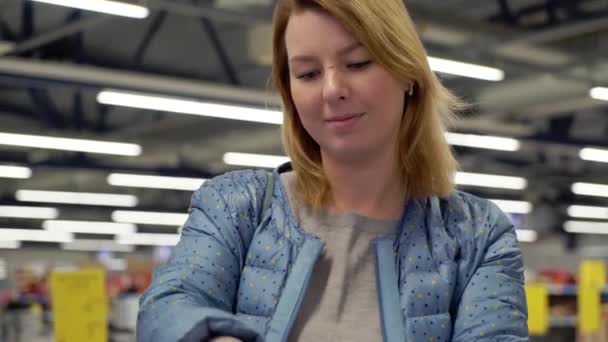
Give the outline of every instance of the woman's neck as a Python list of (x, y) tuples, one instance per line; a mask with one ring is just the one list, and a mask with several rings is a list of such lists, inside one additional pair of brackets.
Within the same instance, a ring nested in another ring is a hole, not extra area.
[(330, 212), (341, 213), (354, 213), (364, 216), (377, 219), (397, 219), (401, 217), (406, 197), (406, 181), (403, 177), (395, 154), (381, 153), (371, 160), (346, 161), (338, 160), (324, 156), (323, 161), (323, 168), (330, 184), (331, 198), (327, 208)]

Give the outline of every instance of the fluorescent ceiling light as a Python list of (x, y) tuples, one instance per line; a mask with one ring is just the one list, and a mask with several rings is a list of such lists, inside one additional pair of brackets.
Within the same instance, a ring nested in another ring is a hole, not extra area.
[(61, 248), (65, 250), (80, 251), (100, 251), (123, 252), (131, 252), (135, 250), (133, 246), (117, 244), (114, 240), (108, 240), (86, 239), (78, 239), (68, 243), (61, 244)]
[(44, 136), (7, 133), (0, 133), (0, 145), (18, 146), (35, 148), (59, 150), (82, 152), (104, 154), (127, 156), (139, 156), (142, 152), (141, 145), (125, 143), (91, 140), (68, 138), (64, 138)]
[(0, 55), (4, 55), (13, 51), (16, 45), (14, 42), (10, 41), (8, 41), (0, 40)]
[(117, 243), (127, 245), (143, 245), (166, 246), (175, 246), (179, 242), (180, 234), (164, 234), (142, 233), (136, 233), (134, 234), (119, 235), (116, 238)]
[(75, 8), (85, 10), (104, 13), (114, 15), (140, 19), (146, 18), (150, 12), (148, 8), (141, 6), (117, 1), (101, 0), (31, 0), (38, 2), (55, 5)]
[(590, 90), (590, 96), (595, 99), (599, 100), (608, 101), (608, 88), (602, 87), (595, 87)]
[(569, 233), (592, 234), (608, 234), (608, 223), (604, 222), (598, 222), (576, 221), (568, 221), (564, 223), (564, 230)]
[(531, 212), (532, 208), (531, 203), (523, 201), (500, 200), (496, 199), (491, 199), (491, 201), (495, 203), (501, 210), (507, 213), (522, 214), (527, 214)]
[(529, 243), (537, 241), (538, 235), (536, 231), (527, 229), (517, 229), (515, 230), (517, 237), (518, 241), (523, 242), (527, 242)]
[(256, 122), (274, 124), (282, 124), (283, 118), (282, 112), (278, 111), (231, 105), (212, 103), (186, 99), (164, 96), (114, 90), (104, 90), (98, 94), (97, 101), (102, 104), (152, 110), (212, 117)]
[(8, 240), (5, 241), (0, 241), (0, 249), (16, 249), (20, 248), (21, 244), (22, 243), (20, 241)]
[(501, 137), (477, 135), (454, 133), (446, 133), (446, 138), (449, 144), (454, 145), (462, 146), (485, 149), (489, 149), (505, 151), (516, 151), (520, 149), (520, 142), (516, 139)]
[(87, 221), (75, 221), (55, 220), (43, 221), (42, 227), (47, 230), (55, 232), (83, 233), (90, 234), (130, 234), (136, 232), (136, 227), (134, 224), (126, 223), (103, 222)]
[(574, 194), (581, 195), (593, 196), (602, 197), (608, 197), (608, 185), (588, 183), (579, 183), (581, 182), (572, 184), (571, 190)]
[(283, 156), (267, 155), (257, 154), (241, 153), (229, 152), (224, 154), (223, 159), (224, 163), (231, 165), (258, 167), (273, 168), (291, 160), (287, 157)]
[[(31, 168), (17, 166), (5, 165), (0, 165), (0, 178), (6, 178), (25, 179), (30, 178), (32, 174)], [(0, 144), (2, 143), (0, 140)]]
[(186, 221), (188, 217), (188, 214), (178, 213), (154, 212), (132, 211), (123, 211), (117, 210), (112, 213), (112, 220), (116, 222), (156, 225), (179, 226), (183, 225)]
[(428, 57), (428, 59), (430, 66), (433, 71), (472, 78), (491, 81), (502, 81), (505, 77), (504, 71), (494, 68), (473, 64), (467, 63), (432, 57)]
[(70, 233), (52, 232), (44, 230), (32, 229), (20, 229), (0, 228), (0, 241), (23, 241), (46, 242), (71, 242), (73, 239), (73, 235)]
[(0, 217), (22, 218), (35, 219), (55, 219), (59, 216), (59, 212), (56, 208), (38, 207), (14, 206), (0, 206)]
[(577, 205), (573, 205), (568, 207), (568, 215), (572, 217), (578, 218), (601, 219), (608, 219), (608, 207), (585, 206)]
[(64, 204), (87, 205), (126, 207), (134, 207), (138, 205), (138, 200), (136, 196), (130, 195), (113, 194), (93, 193), (65, 192), (53, 191), (25, 190), (18, 190), (15, 195), (17, 200), (24, 202), (62, 203)]
[(503, 189), (518, 190), (522, 190), (526, 188), (527, 182), (524, 178), (516, 177), (494, 175), (462, 172), (457, 172), (455, 179), (455, 183), (461, 185), (465, 185), (483, 187), (499, 188)]
[(579, 157), (584, 160), (591, 161), (599, 162), (608, 163), (608, 150), (603, 149), (591, 148), (583, 148), (579, 153)]
[(205, 180), (200, 178), (170, 177), (163, 176), (141, 175), (132, 174), (112, 173), (107, 178), (107, 182), (111, 185), (115, 186), (148, 188), (193, 191), (197, 190)]

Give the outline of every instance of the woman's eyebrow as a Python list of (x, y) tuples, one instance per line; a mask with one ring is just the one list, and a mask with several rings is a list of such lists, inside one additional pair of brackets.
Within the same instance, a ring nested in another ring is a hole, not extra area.
[[(340, 56), (345, 55), (361, 47), (363, 45), (359, 42), (355, 42), (345, 47), (340, 49), (337, 54)], [(294, 61), (307, 62), (314, 61), (317, 59), (313, 56), (305, 55), (296, 55), (290, 58), (289, 57), (289, 62), (296, 62)]]

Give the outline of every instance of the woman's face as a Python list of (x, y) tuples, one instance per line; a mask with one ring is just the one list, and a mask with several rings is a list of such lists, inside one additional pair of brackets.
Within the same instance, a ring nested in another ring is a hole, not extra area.
[(290, 88), (294, 103), (304, 128), (321, 147), (323, 158), (331, 158), (335, 160), (368, 160), (383, 152), (394, 152), (404, 107), (405, 95), (410, 86), (394, 78), (390, 72), (372, 60), (370, 53), (335, 18), (319, 10), (305, 10), (291, 16), (285, 34), (290, 76)]

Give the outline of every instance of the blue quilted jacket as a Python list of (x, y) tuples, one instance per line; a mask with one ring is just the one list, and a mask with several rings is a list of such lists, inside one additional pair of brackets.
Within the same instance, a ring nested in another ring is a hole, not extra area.
[[(224, 174), (208, 181), (193, 195), (188, 219), (182, 230), (181, 239), (169, 261), (155, 271), (152, 284), (141, 299), (136, 338), (141, 342), (207, 341), (214, 336), (233, 336), (246, 341), (286, 342), (295, 320), (316, 261), (323, 250), (324, 243), (298, 226), (279, 177), (280, 169), (274, 170), (274, 189), (270, 206), (264, 213), (262, 206), (267, 180), (266, 171), (237, 171)], [(528, 341), (527, 312), (523, 287), (523, 264), (514, 229), (507, 217), (492, 203), (462, 192), (455, 192), (446, 199), (410, 200), (404, 210), (402, 222), (395, 231), (374, 241), (379, 308), (384, 342), (420, 341)]]

